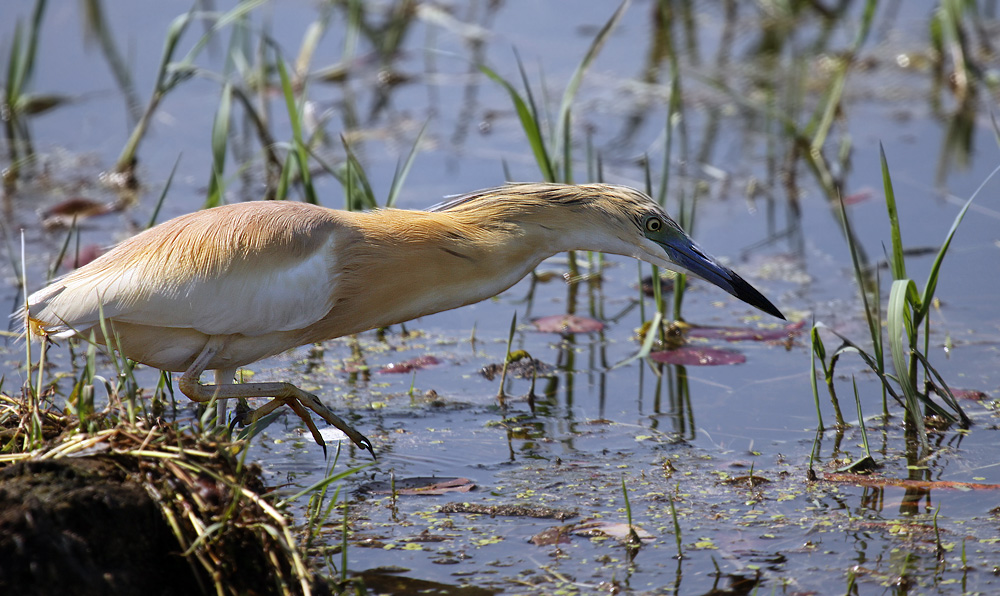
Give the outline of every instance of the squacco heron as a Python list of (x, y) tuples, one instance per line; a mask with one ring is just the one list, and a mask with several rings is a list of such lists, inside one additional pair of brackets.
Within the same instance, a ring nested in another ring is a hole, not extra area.
[[(182, 372), (178, 388), (196, 402), (267, 396), (272, 400), (241, 418), (250, 424), (286, 404), (301, 417), (320, 446), (325, 444), (306, 407), (346, 434), (359, 447), (372, 451), (371, 442), (328, 409), (316, 396), (284, 382), (233, 384), (237, 368), (298, 346), (387, 326), (484, 300), (514, 285), (549, 256), (568, 250), (588, 250), (630, 256), (667, 269), (694, 274), (764, 312), (784, 319), (779, 310), (750, 284), (708, 255), (647, 195), (624, 186), (602, 185), (510, 184), (457, 197), (424, 211), (386, 209), (367, 212), (345, 212), (297, 202), (267, 201), (233, 204), (180, 216), (123, 241), (101, 257), (29, 296), (25, 321), (33, 335), (96, 337), (98, 343), (113, 345), (124, 357), (166, 371)], [(201, 385), (200, 378), (205, 370), (215, 370), (215, 385)], [(114, 340), (102, 334), (101, 317)]]

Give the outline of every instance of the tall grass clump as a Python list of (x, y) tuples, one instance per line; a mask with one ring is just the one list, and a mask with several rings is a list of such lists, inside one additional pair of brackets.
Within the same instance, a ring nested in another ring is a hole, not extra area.
[(535, 101), (535, 95), (519, 55), (515, 55), (524, 88), (523, 97), (513, 84), (485, 65), (479, 67), (485, 75), (502, 86), (506, 90), (515, 109), (543, 179), (548, 182), (573, 183), (572, 133), (571, 120), (572, 105), (587, 70), (599, 53), (605, 42), (622, 17), (629, 4), (629, 0), (625, 0), (593, 39), (584, 57), (576, 68), (563, 92), (558, 111), (554, 118), (548, 118)]
[[(832, 330), (842, 343), (830, 356), (829, 363), (818, 331), (827, 328), (821, 323), (814, 324), (812, 336), (812, 380), (814, 395), (818, 395), (815, 360), (819, 358), (830, 394), (838, 411), (838, 425), (842, 425), (833, 379), (835, 366), (840, 355), (850, 353), (859, 355), (882, 382), (883, 391), (903, 406), (907, 431), (914, 433), (921, 458), (930, 452), (924, 416), (937, 416), (948, 424), (970, 425), (970, 420), (957, 401), (942, 376), (930, 362), (930, 314), (943, 262), (955, 234), (973, 200), (1000, 169), (995, 169), (965, 203), (956, 216), (937, 253), (922, 288), (907, 273), (902, 235), (888, 162), (883, 149), (880, 156), (891, 243), (887, 256), (893, 278), (883, 319), (879, 294), (870, 301), (865, 290), (865, 275), (858, 256), (859, 251), (845, 207), (840, 201), (840, 210), (868, 325), (870, 345), (868, 349)], [(892, 365), (891, 373), (887, 366), (886, 355)], [(883, 325), (888, 333), (883, 339)], [(935, 395), (941, 399), (941, 404), (934, 400)]]

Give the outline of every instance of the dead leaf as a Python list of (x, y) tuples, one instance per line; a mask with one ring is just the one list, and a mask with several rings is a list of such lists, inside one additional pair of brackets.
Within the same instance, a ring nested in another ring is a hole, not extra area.
[(639, 539), (645, 543), (651, 542), (656, 539), (652, 534), (639, 527), (634, 524), (631, 527), (625, 523), (596, 520), (591, 520), (574, 525), (570, 531), (574, 534), (585, 536), (605, 536), (617, 539), (623, 541), (629, 540), (630, 533), (630, 529), (635, 532)]
[(390, 363), (382, 368), (377, 372), (393, 374), (408, 373), (435, 365), (440, 364), (440, 361), (434, 356), (425, 355), (401, 362), (397, 363)]
[(546, 529), (530, 538), (531, 543), (537, 546), (550, 546), (558, 544), (567, 544), (571, 542), (568, 534), (571, 527), (565, 526), (557, 526)]
[(464, 478), (418, 477), (398, 479), (393, 483), (386, 481), (378, 481), (365, 484), (360, 487), (359, 491), (374, 494), (392, 494), (394, 488), (397, 495), (413, 496), (418, 495), (440, 495), (448, 493), (459, 492), (463, 493), (471, 491), (476, 486), (471, 480)]

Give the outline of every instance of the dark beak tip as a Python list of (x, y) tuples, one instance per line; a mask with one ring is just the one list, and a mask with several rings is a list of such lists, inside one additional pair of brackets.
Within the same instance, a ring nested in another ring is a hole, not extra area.
[(734, 275), (734, 281), (732, 294), (737, 298), (758, 309), (766, 313), (782, 320), (787, 320), (785, 316), (762, 294), (758, 290), (741, 278)]
[(758, 293), (754, 300), (743, 299), (748, 304), (753, 306), (763, 312), (782, 320), (787, 320), (783, 313), (762, 295)]

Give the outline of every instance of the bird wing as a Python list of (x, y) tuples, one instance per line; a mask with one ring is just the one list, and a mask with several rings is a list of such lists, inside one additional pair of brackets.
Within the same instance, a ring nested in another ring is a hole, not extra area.
[(349, 232), (323, 209), (283, 202), (260, 202), (227, 206), (177, 218), (123, 242), (102, 257), (29, 297), (30, 317), (51, 333), (82, 331), (99, 324), (101, 318), (151, 326), (194, 329), (209, 335), (238, 334), (253, 336), (302, 328), (318, 321), (333, 307), (337, 278), (334, 246), (339, 235)]

